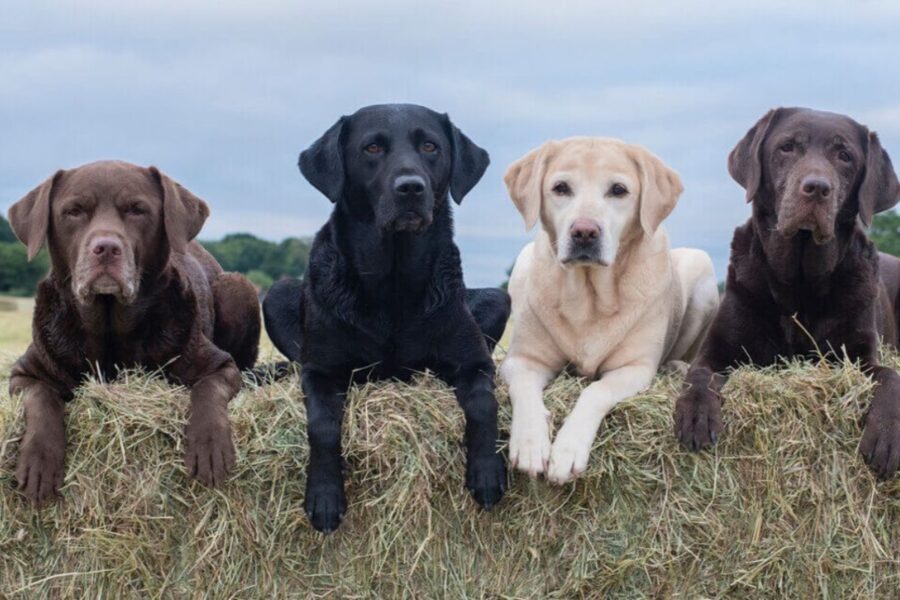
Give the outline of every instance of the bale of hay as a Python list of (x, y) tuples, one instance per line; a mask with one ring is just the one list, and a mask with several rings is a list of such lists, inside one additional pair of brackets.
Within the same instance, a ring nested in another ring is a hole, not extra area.
[[(840, 367), (796, 362), (762, 370), (740, 369), (725, 388), (727, 431), (714, 451), (694, 455), (679, 448), (672, 433), (671, 408), (681, 383), (672, 376), (660, 377), (649, 391), (620, 405), (608, 416), (595, 445), (588, 473), (574, 484), (560, 489), (515, 473), (506, 499), (491, 513), (480, 512), (463, 488), (462, 416), (450, 389), (425, 374), (410, 384), (373, 383), (352, 389), (344, 428), (349, 513), (338, 533), (326, 537), (311, 530), (302, 507), (306, 458), (305, 415), (295, 376), (275, 384), (245, 389), (230, 407), (239, 457), (236, 474), (223, 488), (212, 490), (186, 480), (180, 458), (187, 393), (151, 375), (130, 372), (111, 384), (88, 383), (69, 407), (67, 475), (61, 501), (41, 510), (32, 510), (12, 488), (14, 458), (22, 428), (21, 402), (0, 397), (0, 596), (31, 598), (123, 597), (300, 598), (423, 598), (896, 597), (900, 582), (900, 482), (876, 483), (857, 453), (861, 418), (871, 396), (871, 382), (849, 363)], [(565, 376), (547, 391), (557, 427), (586, 382)], [(505, 390), (500, 389), (501, 429), (509, 431), (509, 405)]]
[(18, 310), (18, 303), (14, 299), (10, 298), (0, 298), (0, 312), (14, 312)]

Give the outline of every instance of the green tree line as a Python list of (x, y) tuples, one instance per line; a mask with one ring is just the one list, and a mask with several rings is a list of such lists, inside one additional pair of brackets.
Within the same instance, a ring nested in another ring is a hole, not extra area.
[[(306, 271), (309, 253), (309, 242), (298, 238), (288, 238), (279, 243), (271, 242), (246, 233), (227, 234), (222, 240), (200, 242), (219, 262), (224, 270), (243, 273), (255, 284), (265, 290), (283, 276), (302, 277)], [(32, 295), (39, 280), (45, 276), (49, 268), (49, 257), (45, 249), (29, 264), (26, 249), (15, 237), (7, 220), (0, 215), (0, 294), (24, 296)]]

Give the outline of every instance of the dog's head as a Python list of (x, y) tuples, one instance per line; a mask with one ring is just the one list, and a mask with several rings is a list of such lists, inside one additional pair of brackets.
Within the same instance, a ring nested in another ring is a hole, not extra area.
[(528, 230), (540, 219), (550, 238), (558, 259), (564, 265), (575, 264), (608, 266), (613, 264), (622, 245), (639, 236), (652, 236), (674, 207), (683, 188), (679, 176), (657, 157), (641, 147), (606, 138), (571, 138), (561, 141), (550, 141), (533, 150), (510, 166), (504, 178), (512, 199), (524, 218)]
[(132, 303), (137, 296), (143, 274), (161, 269), (166, 264), (170, 252), (183, 253), (188, 242), (198, 234), (209, 213), (207, 205), (154, 167), (144, 168), (118, 161), (101, 161), (70, 170), (60, 170), (12, 206), (9, 211), (9, 220), (16, 235), (27, 247), (30, 261), (47, 241), (50, 250), (53, 270), (64, 280), (69, 280), (75, 297), (82, 303), (89, 303), (99, 296), (113, 296), (126, 305)]
[(778, 108), (770, 111), (752, 127), (730, 154), (728, 164), (730, 174), (746, 191), (746, 197), (764, 217), (771, 218), (775, 229), (787, 239), (805, 230), (818, 245), (833, 240), (840, 224), (854, 224), (858, 215), (865, 225), (870, 224), (874, 214), (894, 206), (900, 198), (900, 186), (888, 155), (882, 148), (876, 134), (847, 116), (801, 108)]
[(449, 192), (458, 204), (481, 178), (489, 163), (488, 154), (462, 133), (447, 116), (417, 105), (376, 105), (363, 108), (352, 115), (343, 117), (300, 155), (299, 168), (307, 180), (333, 202), (346, 202), (351, 214), (388, 232), (425, 230), (432, 223), (435, 206), (446, 201)]

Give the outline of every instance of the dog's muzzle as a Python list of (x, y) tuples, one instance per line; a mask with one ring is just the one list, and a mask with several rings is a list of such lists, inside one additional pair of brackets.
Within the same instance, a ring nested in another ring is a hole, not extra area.
[(417, 211), (413, 210), (404, 210), (395, 215), (385, 226), (385, 229), (392, 232), (419, 232), (423, 231), (429, 227), (431, 223), (431, 215), (424, 215)]
[(84, 303), (90, 302), (94, 297), (104, 295), (114, 296), (126, 305), (133, 302), (137, 294), (138, 283), (136, 275), (133, 252), (115, 236), (98, 236), (90, 240), (85, 250), (80, 255), (76, 265), (73, 281), (73, 290), (77, 298)]

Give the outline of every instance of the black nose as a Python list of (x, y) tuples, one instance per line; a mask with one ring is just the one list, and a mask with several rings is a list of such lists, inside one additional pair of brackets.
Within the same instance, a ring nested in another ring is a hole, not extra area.
[(830, 183), (822, 177), (816, 176), (806, 176), (801, 183), (801, 190), (804, 196), (811, 199), (820, 198), (827, 198), (830, 194), (832, 189)]
[(411, 198), (424, 195), (425, 189), (425, 181), (421, 176), (415, 175), (404, 175), (399, 177), (395, 180), (394, 191), (400, 196)]

